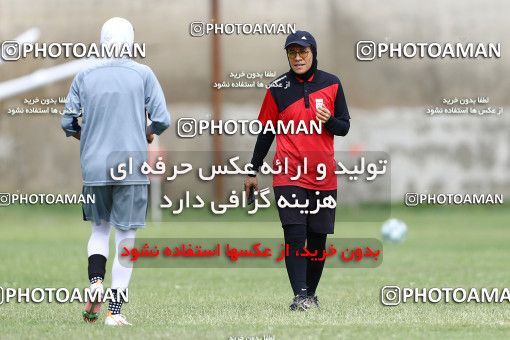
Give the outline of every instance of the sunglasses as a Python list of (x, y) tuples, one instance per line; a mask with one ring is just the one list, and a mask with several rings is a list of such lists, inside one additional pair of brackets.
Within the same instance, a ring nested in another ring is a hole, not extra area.
[(298, 54), (303, 59), (305, 59), (308, 55), (310, 53), (310, 49), (303, 49), (301, 50), (288, 50), (287, 52), (287, 56), (291, 59), (292, 59), (296, 58)]

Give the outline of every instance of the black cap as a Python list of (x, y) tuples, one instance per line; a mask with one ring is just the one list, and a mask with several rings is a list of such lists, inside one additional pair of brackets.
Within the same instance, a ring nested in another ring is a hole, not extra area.
[(289, 45), (293, 44), (297, 44), (302, 46), (304, 47), (308, 47), (312, 46), (316, 49), (317, 47), (316, 42), (314, 38), (309, 32), (303, 31), (296, 31), (295, 33), (291, 33), (287, 38), (286, 40), (284, 49), (286, 49)]

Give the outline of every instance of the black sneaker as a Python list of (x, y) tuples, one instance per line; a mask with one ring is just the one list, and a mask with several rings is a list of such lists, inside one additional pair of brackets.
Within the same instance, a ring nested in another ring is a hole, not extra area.
[(319, 309), (320, 309), (320, 306), (319, 301), (317, 295), (312, 295), (314, 296), (308, 296), (308, 303), (310, 306), (311, 307), (315, 307)]
[(307, 296), (304, 296), (296, 295), (291, 305), (290, 306), (290, 310), (295, 311), (297, 310), (302, 311), (306, 311), (310, 306), (309, 300)]

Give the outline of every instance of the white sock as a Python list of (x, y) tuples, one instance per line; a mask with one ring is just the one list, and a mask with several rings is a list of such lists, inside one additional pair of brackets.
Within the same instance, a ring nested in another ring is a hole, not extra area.
[(91, 255), (98, 254), (102, 255), (108, 259), (109, 251), (109, 236), (111, 228), (110, 223), (103, 221), (101, 224), (96, 224), (92, 221), (92, 232), (89, 240), (87, 249), (89, 258)]
[[(135, 238), (136, 230), (134, 229), (126, 231), (122, 230), (116, 229), (115, 237), (116, 247), (116, 252), (114, 260), (112, 267), (112, 278), (111, 289), (126, 289), (129, 283), (133, 268), (133, 264), (130, 260), (129, 264), (121, 265), (119, 261), (119, 248), (121, 242), (125, 239), (129, 239), (129, 242), (124, 241), (122, 245), (128, 247), (133, 247)], [(122, 253), (122, 248), (120, 250)]]

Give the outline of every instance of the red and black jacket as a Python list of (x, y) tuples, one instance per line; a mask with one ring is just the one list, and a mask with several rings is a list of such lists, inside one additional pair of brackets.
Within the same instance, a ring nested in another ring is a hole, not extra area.
[[(333, 139), (334, 135), (344, 136), (348, 133), (350, 125), (350, 118), (343, 89), (339, 79), (334, 75), (318, 69), (306, 82), (298, 78), (290, 71), (275, 80), (267, 91), (258, 118), (264, 125), (270, 120), (275, 127), (278, 121), (283, 121), (283, 123), (304, 121), (307, 126), (312, 120), (316, 122), (316, 114), (315, 110), (317, 99), (322, 100), (324, 106), (328, 108), (332, 115), (320, 133), (277, 134), (277, 144), (274, 165), (278, 161), (282, 162), (286, 157), (290, 166), (288, 175), (275, 175), (273, 179), (273, 186), (290, 185), (295, 185), (310, 189), (325, 190), (331, 190), (336, 189), (336, 177), (333, 172), (336, 167), (334, 156), (334, 146)], [(258, 137), (252, 161), (254, 169), (258, 169), (267, 153), (274, 138), (274, 134), (268, 133), (261, 133)], [(309, 170), (307, 175), (293, 181), (289, 180), (295, 173), (297, 165), (303, 162), (306, 156)], [(319, 163), (324, 163), (328, 169), (328, 175), (321, 181), (316, 180), (317, 172), (312, 168)]]

